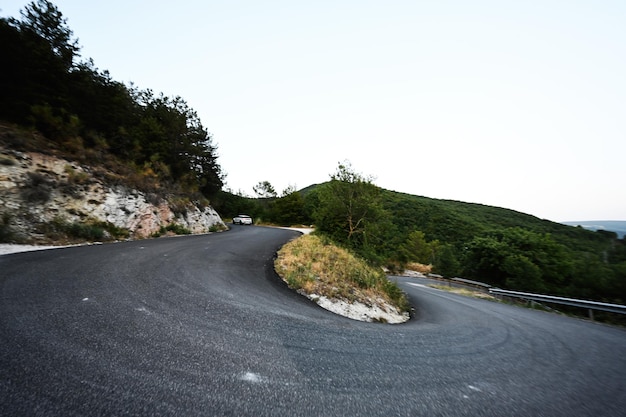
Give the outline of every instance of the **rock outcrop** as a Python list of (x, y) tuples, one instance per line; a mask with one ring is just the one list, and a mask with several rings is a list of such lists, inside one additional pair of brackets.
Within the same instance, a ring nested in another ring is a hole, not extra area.
[(0, 148), (0, 214), (6, 228), (8, 221), (14, 235), (25, 241), (41, 241), (46, 239), (42, 231), (47, 223), (62, 222), (72, 224), (104, 223), (128, 231), (128, 238), (145, 238), (159, 232), (162, 228), (174, 224), (195, 233), (203, 233), (227, 228), (218, 214), (211, 206), (204, 206), (189, 201), (182, 203), (180, 198), (173, 204), (163, 197), (145, 193), (120, 185), (108, 185), (92, 174), (91, 169), (74, 162), (35, 152), (19, 152)]

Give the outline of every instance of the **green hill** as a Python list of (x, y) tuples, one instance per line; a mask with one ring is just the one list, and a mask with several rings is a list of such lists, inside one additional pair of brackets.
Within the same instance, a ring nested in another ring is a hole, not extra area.
[[(432, 264), (435, 272), (448, 276), (461, 276), (489, 283), (503, 288), (623, 303), (626, 299), (626, 242), (613, 232), (588, 230), (553, 222), (512, 210), (484, 205), (457, 201), (436, 199), (381, 189), (370, 184), (375, 190), (369, 197), (377, 202), (365, 202), (363, 221), (364, 226), (360, 240), (343, 239), (342, 243), (374, 262), (397, 268), (411, 262)], [(331, 220), (334, 224), (319, 224), (328, 221), (328, 209), (325, 217), (316, 214), (329, 203), (324, 200), (329, 196), (320, 192), (332, 182), (306, 187), (301, 192), (307, 214), (320, 230), (342, 240), (341, 229), (346, 230), (343, 213), (339, 213)], [(339, 212), (343, 209), (341, 203), (331, 209)], [(376, 211), (376, 220), (372, 222), (372, 210)], [(351, 194), (358, 197), (358, 191)]]
[(393, 191), (384, 190), (384, 206), (392, 215), (393, 221), (401, 231), (406, 232), (415, 229), (423, 231), (429, 238), (449, 243), (456, 244), (470, 240), (474, 237), (491, 233), (504, 229), (518, 227), (540, 234), (550, 234), (554, 240), (572, 249), (586, 251), (591, 250), (595, 252), (605, 250), (611, 245), (610, 236), (576, 227), (561, 224), (512, 210), (479, 204), (450, 200), (443, 200), (406, 194)]
[[(407, 235), (414, 230), (422, 230), (430, 239), (457, 245), (478, 236), (496, 232), (503, 229), (519, 227), (540, 234), (549, 234), (558, 242), (575, 250), (591, 251), (604, 251), (613, 244), (613, 237), (610, 232), (595, 231), (554, 222), (509, 209), (459, 201), (437, 199), (382, 189), (382, 204), (390, 215), (393, 223), (398, 229), (398, 234)], [(305, 199), (314, 194), (316, 189), (325, 184), (312, 184), (298, 191)]]

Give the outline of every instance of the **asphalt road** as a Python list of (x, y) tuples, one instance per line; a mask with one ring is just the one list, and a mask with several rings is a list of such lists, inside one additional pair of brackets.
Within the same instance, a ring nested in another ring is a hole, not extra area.
[(404, 325), (367, 324), (336, 316), (288, 290), (273, 273), (272, 256), (280, 246), (298, 233), (280, 229), (240, 226), (224, 233), (0, 255), (0, 416), (168, 416), (619, 416), (626, 411), (626, 330), (552, 314), (458, 296), (422, 286), (410, 278), (398, 279), (416, 307), (415, 317)]

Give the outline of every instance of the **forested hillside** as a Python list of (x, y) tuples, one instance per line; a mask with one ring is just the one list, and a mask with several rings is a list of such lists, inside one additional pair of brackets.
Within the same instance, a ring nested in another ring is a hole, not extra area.
[(223, 184), (223, 174), (217, 160), (217, 153), (211, 137), (196, 114), (181, 97), (169, 97), (113, 80), (108, 72), (97, 68), (91, 59), (81, 58), (79, 45), (61, 12), (50, 1), (40, 0), (28, 4), (21, 12), (21, 18), (0, 18), (0, 54), (3, 58), (0, 68), (0, 120), (41, 132), (47, 143), (4, 138), (6, 146), (16, 149), (52, 151), (94, 164), (103, 164), (125, 176), (138, 189), (164, 189), (198, 197), (209, 196), (220, 190)]
[(612, 232), (594, 232), (578, 227), (567, 226), (511, 210), (455, 201), (439, 200), (387, 191), (383, 191), (383, 204), (390, 214), (399, 236), (409, 236), (417, 230), (423, 233), (421, 245), (430, 247), (430, 251), (416, 260), (433, 263), (440, 272), (448, 276), (457, 275), (482, 281), (506, 288), (620, 302), (626, 301), (626, 242)]

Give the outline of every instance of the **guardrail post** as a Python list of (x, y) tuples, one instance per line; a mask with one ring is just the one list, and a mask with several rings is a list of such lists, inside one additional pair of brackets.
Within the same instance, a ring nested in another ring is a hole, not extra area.
[(589, 320), (594, 321), (594, 314), (593, 309), (589, 308), (591, 309), (588, 309)]

